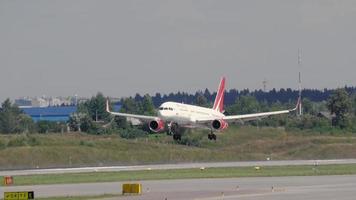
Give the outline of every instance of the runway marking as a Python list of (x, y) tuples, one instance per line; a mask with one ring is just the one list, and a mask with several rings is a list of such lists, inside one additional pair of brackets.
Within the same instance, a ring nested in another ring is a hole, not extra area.
[[(271, 196), (285, 194), (295, 194), (306, 193), (306, 190), (308, 193), (313, 192), (319, 192), (315, 190), (318, 189), (333, 188), (337, 187), (340, 188), (349, 188), (356, 185), (356, 183), (343, 183), (339, 184), (333, 184), (317, 185), (301, 186), (297, 186), (277, 187), (273, 188), (270, 192), (265, 192), (250, 194), (240, 194), (230, 195), (218, 196), (202, 198), (196, 198), (193, 200), (206, 200), (227, 199), (233, 199), (240, 198), (238, 199), (252, 197)], [(346, 186), (351, 186), (349, 187)]]
[(45, 174), (68, 173), (94, 172), (98, 172), (125, 171), (147, 170), (168, 169), (177, 169), (202, 168), (229, 167), (234, 167), (267, 166), (282, 166), (313, 165), (317, 165), (340, 164), (356, 164), (356, 159), (344, 159), (332, 160), (292, 160), (270, 161), (248, 161), (230, 162), (208, 163), (186, 163), (155, 165), (144, 165), (122, 166), (115, 166), (93, 167), (64, 168), (42, 169), (14, 170), (0, 171), (0, 176), (13, 175), (22, 175)]
[(263, 192), (265, 193), (249, 194), (244, 194), (230, 195), (218, 196), (202, 198), (194, 198), (194, 200), (208, 200), (225, 199), (234, 199), (238, 197), (238, 198), (251, 197), (256, 197), (270, 195), (275, 195), (279, 193), (273, 192)]

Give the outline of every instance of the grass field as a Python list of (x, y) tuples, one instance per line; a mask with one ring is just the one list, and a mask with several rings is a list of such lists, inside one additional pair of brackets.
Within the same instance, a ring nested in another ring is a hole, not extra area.
[(283, 166), (263, 167), (259, 170), (257, 170), (253, 167), (240, 167), (218, 168), (209, 168), (202, 170), (198, 168), (194, 169), (183, 169), (161, 170), (124, 171), (120, 172), (98, 172), (84, 173), (62, 174), (33, 175), (17, 176), (14, 177), (14, 181), (15, 185), (27, 185), (50, 184), (77, 183), (98, 182), (134, 181), (147, 180), (178, 179), (201, 178), (220, 178), (243, 177), (257, 177), (280, 176), (303, 176), (326, 175), (337, 175), (356, 174), (356, 164), (347, 164), (345, 165), (323, 165), (315, 167), (316, 166)]
[(178, 144), (172, 140), (172, 137), (164, 134), (152, 135), (147, 138), (128, 140), (120, 138), (116, 135), (101, 136), (73, 133), (55, 134), (0, 135), (0, 169), (48, 168), (53, 167), (102, 166), (109, 165), (128, 165), (162, 163), (201, 162), (256, 160), (264, 160), (268, 157), (274, 160), (297, 159), (323, 159), (356, 158), (356, 137), (350, 134), (341, 136), (321, 135), (314, 133), (295, 133), (287, 132), (282, 128), (236, 127), (232, 126), (226, 132), (219, 134), (216, 142), (207, 140), (206, 132), (198, 131), (186, 134), (181, 140), (187, 145)]

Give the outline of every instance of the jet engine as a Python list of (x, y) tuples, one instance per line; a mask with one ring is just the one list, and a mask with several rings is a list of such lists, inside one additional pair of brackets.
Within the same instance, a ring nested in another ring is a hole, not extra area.
[(221, 131), (227, 128), (228, 127), (228, 123), (222, 119), (217, 119), (213, 121), (212, 120), (211, 126), (214, 130)]
[(163, 131), (165, 128), (165, 124), (163, 120), (159, 119), (158, 120), (154, 120), (149, 122), (149, 126), (150, 130), (157, 133)]

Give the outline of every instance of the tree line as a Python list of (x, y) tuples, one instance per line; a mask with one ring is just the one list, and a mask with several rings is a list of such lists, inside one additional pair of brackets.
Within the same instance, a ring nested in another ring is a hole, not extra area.
[[(264, 101), (270, 103), (278, 102), (285, 103), (296, 100), (300, 91), (289, 88), (286, 89), (282, 88), (278, 90), (274, 88), (270, 91), (256, 90), (250, 91), (249, 89), (245, 89), (241, 90), (232, 89), (225, 91), (225, 105), (228, 106), (234, 104), (236, 100), (239, 96), (252, 96), (256, 98), (260, 102)], [(207, 102), (213, 102), (217, 92), (210, 92), (207, 88), (203, 91), (198, 91), (194, 94), (190, 94), (185, 92), (179, 92), (166, 94), (162, 95), (159, 92), (152, 96), (153, 104), (157, 107), (164, 102), (168, 101), (181, 102), (189, 104), (196, 104), (198, 96), (203, 96)], [(314, 102), (319, 102), (326, 101), (329, 97), (336, 89), (325, 89), (321, 90), (315, 89), (302, 89), (302, 97)], [(356, 93), (356, 87), (351, 87), (345, 86), (344, 89), (350, 94)], [(135, 101), (141, 101), (144, 97), (137, 93), (134, 98)]]

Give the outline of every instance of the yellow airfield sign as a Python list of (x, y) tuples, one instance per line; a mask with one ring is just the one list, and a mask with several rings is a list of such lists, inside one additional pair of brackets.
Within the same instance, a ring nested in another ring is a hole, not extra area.
[(34, 199), (34, 192), (32, 191), (28, 191), (26, 192), (4, 192), (4, 200), (29, 200)]

